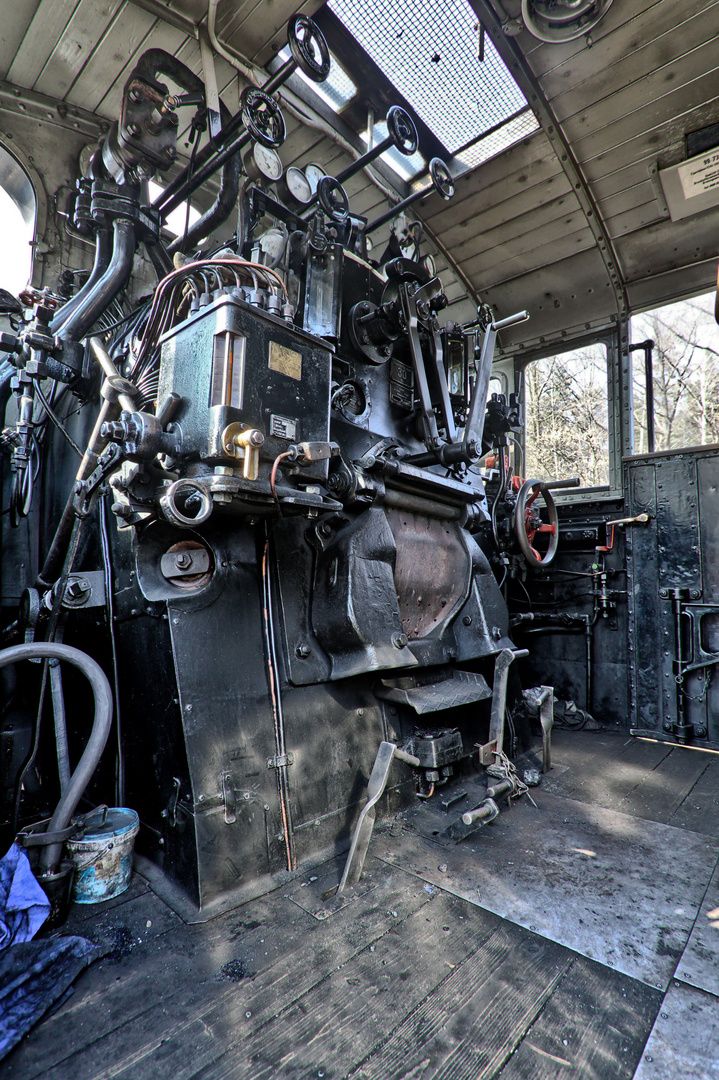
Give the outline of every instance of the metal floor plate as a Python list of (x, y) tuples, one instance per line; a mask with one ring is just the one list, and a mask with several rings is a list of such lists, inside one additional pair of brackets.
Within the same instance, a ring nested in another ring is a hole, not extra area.
[[(681, 958), (677, 967), (677, 978), (699, 989), (706, 991), (719, 997), (719, 865), (715, 871), (699, 910), (695, 924)], [(719, 1030), (719, 1016), (715, 1022)]]
[(719, 1075), (719, 1003), (716, 998), (683, 984), (673, 984), (666, 995), (634, 1076), (634, 1080), (715, 1080)]
[(403, 828), (378, 837), (374, 853), (482, 907), (651, 986), (666, 989), (687, 942), (701, 901), (719, 855), (719, 841), (713, 838), (555, 796), (539, 790), (532, 791), (538, 808), (523, 800), (502, 812), (497, 820), (456, 846), (441, 846), (432, 839), (452, 818), (428, 805), (407, 815)]

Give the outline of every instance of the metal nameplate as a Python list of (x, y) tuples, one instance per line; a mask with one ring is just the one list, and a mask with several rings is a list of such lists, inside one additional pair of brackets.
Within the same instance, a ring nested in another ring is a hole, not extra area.
[(270, 436), (293, 442), (297, 442), (297, 421), (298, 420), (274, 414), (270, 415)]
[(298, 381), (302, 379), (302, 354), (271, 340), (269, 348), (269, 358), (268, 365), (270, 370), (277, 371)]

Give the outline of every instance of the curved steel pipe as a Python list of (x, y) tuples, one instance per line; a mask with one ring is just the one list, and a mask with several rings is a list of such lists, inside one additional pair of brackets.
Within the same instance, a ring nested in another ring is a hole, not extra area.
[(79, 342), (83, 339), (105, 309), (119, 294), (128, 282), (132, 269), (136, 243), (136, 228), (134, 223), (126, 218), (119, 218), (113, 224), (113, 248), (111, 260), (105, 272), (86, 296), (83, 301), (63, 324), (56, 335), (63, 340)]
[[(54, 642), (42, 642), (14, 646), (0, 651), (0, 668), (22, 660), (39, 658), (63, 660), (78, 668), (87, 678), (93, 692), (95, 711), (92, 730), (83, 754), (52, 816), (47, 829), (48, 833), (58, 832), (66, 828), (100, 760), (110, 733), (113, 709), (113, 697), (109, 681), (97, 662), (79, 649)], [(43, 847), (40, 857), (40, 870), (51, 873), (61, 861), (62, 842), (57, 842)]]
[(188, 230), (186, 236), (179, 236), (168, 247), (168, 252), (171, 256), (177, 251), (184, 252), (191, 251), (217, 227), (224, 223), (237, 205), (242, 164), (241, 156), (239, 152), (224, 165), (220, 190), (214, 203)]
[(101, 229), (97, 231), (94, 263), (90, 276), (81, 288), (55, 315), (50, 324), (50, 330), (53, 334), (57, 334), (66, 321), (92, 291), (97, 283), (104, 275), (109, 265), (112, 251), (112, 237), (109, 229)]

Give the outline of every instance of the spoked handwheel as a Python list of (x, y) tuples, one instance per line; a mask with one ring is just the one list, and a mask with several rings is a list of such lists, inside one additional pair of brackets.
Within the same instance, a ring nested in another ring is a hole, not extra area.
[(277, 101), (261, 89), (248, 87), (242, 92), (241, 103), (243, 125), (253, 140), (269, 148), (278, 148), (284, 142), (286, 130), (283, 114)]
[[(535, 569), (544, 569), (552, 562), (557, 552), (559, 531), (556, 505), (550, 492), (544, 482), (536, 479), (529, 479), (524, 482), (519, 491), (513, 517), (514, 530), (521, 550), (529, 566)], [(534, 504), (540, 494), (544, 498), (549, 522), (544, 522)], [(535, 539), (538, 535), (550, 537), (547, 549), (542, 554), (535, 546)]]
[(395, 146), (402, 154), (410, 156), (416, 152), (418, 145), (419, 139), (416, 127), (412, 118), (407, 111), (399, 106), (393, 106), (388, 110), (386, 121), (388, 132)]
[(304, 15), (296, 15), (290, 19), (288, 27), (288, 42), (293, 58), (302, 72), (309, 78), (318, 83), (324, 82), (329, 75), (331, 63), (330, 52), (325, 38), (315, 21)]
[(346, 221), (349, 215), (349, 200), (346, 192), (342, 185), (332, 176), (324, 176), (319, 181), (317, 187), (317, 195), (320, 206), (326, 215), (335, 222), (340, 224)]
[(443, 199), (448, 200), (453, 197), (455, 188), (453, 179), (446, 164), (442, 159), (436, 157), (431, 159), (429, 168), (434, 190), (441, 195)]

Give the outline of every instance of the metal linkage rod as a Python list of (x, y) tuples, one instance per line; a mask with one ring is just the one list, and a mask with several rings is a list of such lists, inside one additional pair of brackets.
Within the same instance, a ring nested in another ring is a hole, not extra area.
[(365, 228), (365, 235), (370, 234), (411, 206), (424, 199), (436, 191), (444, 200), (449, 200), (454, 195), (454, 184), (446, 164), (439, 158), (433, 158), (430, 163), (429, 169), (432, 182), (429, 186), (416, 191), (375, 219)]
[[(385, 151), (394, 146), (402, 153), (409, 156), (416, 151), (418, 144), (418, 136), (416, 127), (411, 117), (405, 110), (398, 106), (393, 106), (388, 110), (386, 122), (388, 129), (388, 135), (375, 146), (367, 151), (335, 177), (336, 183), (340, 185), (370, 164)], [(306, 205), (306, 210), (317, 203), (320, 196), (317, 191)]]
[[(153, 206), (159, 209), (165, 217), (187, 198), (235, 153), (247, 145), (249, 138), (246, 133), (239, 140), (229, 143), (244, 125), (243, 112), (242, 108), (228, 121), (215, 139), (210, 141), (197, 153), (192, 173), (188, 164), (154, 201)], [(330, 71), (330, 54), (325, 38), (314, 21), (305, 16), (293, 16), (288, 25), (288, 42), (292, 55), (260, 88), (264, 94), (271, 95), (284, 84), (298, 68), (308, 77), (316, 82), (324, 82)], [(202, 170), (202, 179), (198, 182), (199, 170)]]

